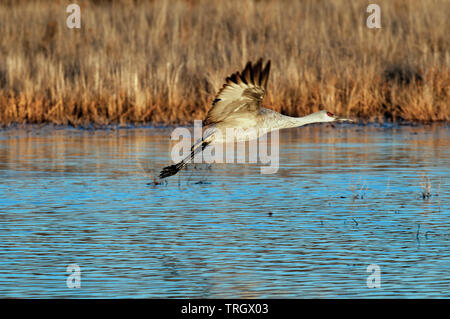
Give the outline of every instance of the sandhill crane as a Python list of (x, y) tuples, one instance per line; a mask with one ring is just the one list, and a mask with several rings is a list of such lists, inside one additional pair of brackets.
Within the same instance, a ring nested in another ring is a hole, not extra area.
[(226, 137), (225, 130), (231, 128), (239, 128), (246, 129), (253, 128), (257, 129), (257, 135), (252, 137), (247, 136), (239, 137), (234, 137), (232, 141), (257, 138), (266, 133), (275, 130), (302, 126), (306, 124), (339, 121), (353, 121), (350, 119), (339, 117), (326, 110), (319, 111), (303, 117), (293, 117), (287, 116), (261, 106), (267, 87), (268, 80), (271, 63), (270, 60), (264, 66), (261, 58), (254, 64), (248, 61), (242, 73), (237, 72), (226, 78), (226, 82), (220, 90), (213, 101), (212, 106), (207, 115), (203, 123), (207, 129), (204, 134), (202, 140), (196, 142), (191, 149), (191, 154), (179, 163), (165, 167), (160, 173), (159, 178), (165, 178), (174, 175), (186, 166), (189, 161), (192, 160), (197, 152), (202, 151), (210, 144), (227, 142)]

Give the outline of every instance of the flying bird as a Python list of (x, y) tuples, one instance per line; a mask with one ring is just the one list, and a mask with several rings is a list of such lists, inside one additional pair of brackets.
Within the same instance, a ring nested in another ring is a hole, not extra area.
[(271, 131), (302, 126), (307, 124), (340, 121), (353, 121), (349, 119), (336, 116), (328, 111), (324, 110), (302, 117), (290, 117), (262, 107), (262, 101), (266, 93), (271, 63), (270, 60), (263, 66), (263, 60), (259, 59), (255, 64), (248, 62), (242, 72), (237, 72), (226, 78), (225, 83), (217, 94), (203, 123), (206, 128), (203, 138), (195, 143), (191, 149), (191, 154), (180, 162), (166, 167), (161, 171), (159, 177), (164, 178), (174, 175), (184, 168), (197, 153), (202, 151), (210, 144), (229, 142), (225, 130), (230, 129), (242, 129), (257, 134), (242, 134), (242, 136), (234, 136), (232, 141), (244, 141), (257, 138)]

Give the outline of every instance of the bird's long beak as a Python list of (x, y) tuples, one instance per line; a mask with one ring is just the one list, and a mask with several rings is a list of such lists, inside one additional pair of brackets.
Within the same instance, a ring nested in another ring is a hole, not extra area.
[(355, 120), (347, 118), (336, 116), (335, 119), (335, 121), (342, 121), (355, 122)]

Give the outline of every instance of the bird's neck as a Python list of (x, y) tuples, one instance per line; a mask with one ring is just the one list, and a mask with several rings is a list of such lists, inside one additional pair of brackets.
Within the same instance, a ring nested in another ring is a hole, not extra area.
[(315, 114), (312, 114), (307, 116), (301, 117), (293, 117), (282, 115), (283, 119), (283, 126), (280, 128), (290, 128), (302, 126), (308, 124), (315, 123), (319, 122), (317, 118), (318, 117), (312, 116)]

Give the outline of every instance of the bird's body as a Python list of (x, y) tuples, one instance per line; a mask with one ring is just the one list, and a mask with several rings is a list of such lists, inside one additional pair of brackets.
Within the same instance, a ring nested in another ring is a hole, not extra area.
[[(251, 113), (246, 114), (241, 113), (237, 116), (233, 116), (226, 121), (212, 124), (206, 128), (204, 136), (206, 137), (210, 136), (209, 140), (213, 143), (224, 143), (238, 141), (247, 141), (261, 136), (272, 131), (287, 128), (299, 127), (304, 125), (317, 122), (316, 117), (307, 116), (298, 118), (286, 116), (267, 108), (261, 108), (257, 114)], [(233, 129), (239, 132), (239, 134), (231, 135), (226, 132), (231, 129)]]
[[(226, 78), (226, 82), (213, 101), (213, 105), (203, 122), (205, 129), (202, 140), (196, 142), (192, 148), (191, 155), (179, 163), (164, 168), (159, 175), (161, 179), (175, 174), (185, 166), (193, 158), (195, 154), (211, 144), (239, 141), (245, 141), (257, 138), (271, 131), (286, 128), (296, 127), (312, 123), (350, 120), (344, 118), (340, 118), (327, 111), (320, 111), (304, 117), (293, 117), (287, 116), (261, 106), (263, 98), (266, 92), (270, 68), (270, 59), (263, 68), (262, 58), (255, 64), (248, 62), (242, 73), (237, 72)], [(229, 134), (233, 130), (236, 134)]]

